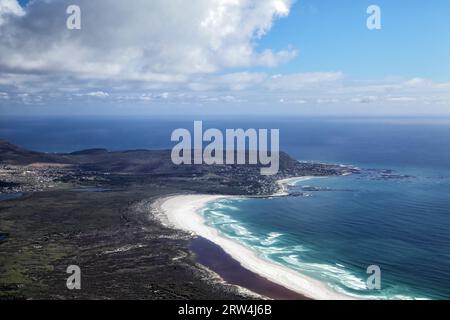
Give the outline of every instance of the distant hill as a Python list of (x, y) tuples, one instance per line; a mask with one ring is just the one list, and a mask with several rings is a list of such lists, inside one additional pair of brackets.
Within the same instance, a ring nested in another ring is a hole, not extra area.
[[(224, 176), (239, 175), (258, 175), (262, 165), (176, 165), (172, 163), (170, 150), (137, 150), (109, 152), (105, 149), (94, 149), (79, 151), (67, 154), (46, 153), (31, 151), (12, 144), (4, 140), (0, 140), (0, 163), (12, 165), (29, 165), (35, 163), (55, 163), (72, 165), (83, 171), (91, 171), (121, 174), (144, 174), (180, 176), (197, 174), (201, 175), (210, 173)], [(333, 175), (337, 174), (338, 167), (322, 164), (300, 163), (281, 151), (280, 156), (280, 176), (311, 175)]]
[(10, 143), (5, 140), (0, 140), (0, 162), (4, 164), (21, 165), (25, 165), (38, 162), (53, 163), (59, 163), (64, 160), (60, 156), (37, 152), (31, 151), (15, 145)]
[(70, 153), (70, 155), (90, 155), (101, 154), (108, 153), (108, 150), (106, 149), (90, 149), (86, 150), (78, 151)]

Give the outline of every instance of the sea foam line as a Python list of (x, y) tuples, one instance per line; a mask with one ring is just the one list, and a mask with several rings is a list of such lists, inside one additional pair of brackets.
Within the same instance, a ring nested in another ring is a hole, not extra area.
[[(320, 300), (349, 300), (355, 298), (335, 291), (326, 284), (322, 282), (299, 273), (286, 267), (264, 259), (258, 256), (255, 252), (234, 240), (224, 236), (217, 230), (206, 225), (203, 216), (198, 212), (210, 202), (233, 197), (204, 195), (181, 195), (167, 198), (159, 202), (159, 209), (163, 212), (171, 226), (205, 238), (219, 246), (245, 268), (271, 281), (310, 298)], [(280, 181), (281, 185), (294, 182), (294, 179)]]

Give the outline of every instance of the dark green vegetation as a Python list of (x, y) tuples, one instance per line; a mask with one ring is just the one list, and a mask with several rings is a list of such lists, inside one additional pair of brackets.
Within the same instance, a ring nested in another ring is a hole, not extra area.
[[(109, 152), (97, 149), (67, 154), (46, 154), (28, 151), (1, 140), (0, 145), (0, 185), (3, 192), (26, 192), (22, 198), (0, 201), (0, 299), (60, 299), (77, 298), (100, 299), (221, 299), (243, 298), (233, 286), (224, 285), (213, 279), (210, 273), (197, 264), (189, 248), (190, 236), (162, 226), (151, 213), (151, 203), (160, 197), (183, 193), (210, 193), (252, 195), (268, 195), (277, 190), (276, 179), (293, 176), (314, 175), (334, 175), (346, 173), (349, 169), (321, 164), (298, 163), (285, 154), (281, 155), (279, 177), (263, 177), (259, 175), (259, 166), (176, 166), (171, 163), (169, 151), (145, 151)], [(66, 268), (73, 264), (80, 266), (82, 273), (82, 291), (69, 291), (66, 287)]]

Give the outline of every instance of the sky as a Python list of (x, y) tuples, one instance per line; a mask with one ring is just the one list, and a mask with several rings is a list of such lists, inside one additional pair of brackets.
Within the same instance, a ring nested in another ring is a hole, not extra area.
[[(446, 0), (338, 0), (126, 0), (33, 0), (0, 0), (0, 114), (44, 115), (49, 114), (78, 115), (238, 114), (381, 115), (450, 115), (450, 2)], [(81, 8), (81, 30), (70, 30), (66, 27), (67, 7), (74, 4)], [(366, 8), (376, 4), (381, 10), (381, 30), (368, 30), (366, 22), (369, 16)]]

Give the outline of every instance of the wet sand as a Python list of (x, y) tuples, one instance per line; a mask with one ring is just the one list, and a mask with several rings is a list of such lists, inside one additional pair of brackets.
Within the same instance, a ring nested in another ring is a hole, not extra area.
[(230, 284), (237, 285), (245, 288), (253, 292), (271, 299), (280, 300), (310, 300), (304, 296), (272, 282), (242, 267), (240, 263), (235, 260), (220, 247), (201, 237), (192, 239), (190, 249), (196, 256), (196, 261), (201, 264), (220, 275), (223, 280)]

